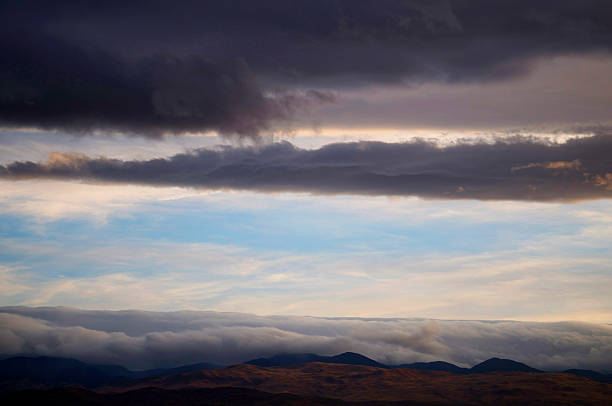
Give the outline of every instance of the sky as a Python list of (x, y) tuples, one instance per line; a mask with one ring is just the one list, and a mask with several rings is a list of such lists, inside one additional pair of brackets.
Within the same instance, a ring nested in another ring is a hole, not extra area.
[[(607, 0), (569, 1), (476, 0), (196, 1), (21, 1), (0, 2), (0, 320), (0, 355), (33, 354), (72, 356), (99, 362), (118, 362), (137, 368), (174, 365), (193, 360), (228, 363), (274, 354), (279, 349), (330, 354), (354, 350), (390, 364), (441, 359), (468, 366), (492, 356), (507, 356), (541, 368), (586, 367), (612, 371), (612, 83), (612, 7)], [(134, 332), (123, 316), (144, 327)], [(160, 355), (147, 361), (141, 355), (148, 350)], [(160, 339), (163, 347), (146, 346)]]

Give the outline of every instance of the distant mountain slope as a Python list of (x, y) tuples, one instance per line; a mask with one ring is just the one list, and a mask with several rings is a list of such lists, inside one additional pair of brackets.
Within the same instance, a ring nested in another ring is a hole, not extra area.
[(473, 367), (468, 371), (471, 373), (485, 373), (501, 371), (506, 372), (543, 372), (527, 365), (513, 360), (496, 358), (491, 358)]
[(93, 387), (120, 381), (130, 377), (131, 371), (116, 365), (98, 365), (88, 364), (74, 359), (51, 357), (16, 357), (0, 361), (0, 376), (1, 388), (5, 389), (16, 388), (79, 385), (77, 386)]
[(437, 371), (443, 371), (458, 374), (462, 374), (469, 373), (469, 369), (460, 367), (450, 363), (442, 361), (435, 361), (433, 362), (420, 362), (409, 364), (403, 364), (393, 367), (396, 368), (401, 368), (422, 370)]
[(360, 365), (377, 367), (380, 368), (387, 368), (389, 367), (360, 354), (352, 352), (347, 352), (333, 356), (322, 356), (308, 353), (304, 354), (281, 354), (267, 358), (261, 358), (255, 359), (245, 362), (245, 364), (254, 365), (265, 367), (280, 366), (287, 366), (298, 365), (313, 362), (317, 362), (335, 364)]
[(154, 369), (142, 371), (132, 371), (118, 365), (101, 365), (91, 364), (69, 358), (51, 357), (15, 357), (7, 359), (0, 360), (0, 390), (4, 391), (17, 389), (71, 386), (80, 386), (92, 388), (132, 379), (153, 377), (197, 370), (218, 368), (219, 366), (205, 363), (189, 365), (174, 368)]
[(563, 372), (579, 376), (585, 377), (592, 380), (600, 382), (608, 383), (612, 383), (612, 374), (604, 374), (590, 370), (578, 369), (570, 369)]

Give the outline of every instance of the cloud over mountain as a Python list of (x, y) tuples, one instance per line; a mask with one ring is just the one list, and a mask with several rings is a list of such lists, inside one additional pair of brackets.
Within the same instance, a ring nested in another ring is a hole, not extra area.
[(522, 137), (502, 139), (492, 143), (458, 143), (445, 147), (422, 140), (404, 143), (363, 142), (329, 144), (317, 150), (300, 149), (287, 142), (257, 147), (220, 147), (216, 149), (201, 149), (163, 159), (124, 161), (102, 157), (93, 158), (78, 154), (53, 153), (45, 163), (15, 162), (0, 168), (0, 177), (15, 180), (41, 178), (179, 186), (203, 188), (251, 190), (269, 192), (295, 191), (322, 194), (351, 194), (405, 196), (417, 196), (425, 198), (458, 199), (549, 201), (574, 201), (612, 197), (612, 165), (609, 159), (612, 148), (612, 138), (609, 134), (569, 140), (565, 143), (544, 142)]
[(72, 357), (99, 363), (118, 363), (134, 368), (166, 366), (204, 361), (229, 364), (280, 353), (317, 353), (327, 355), (353, 350), (388, 364), (397, 364), (416, 361), (443, 360), (466, 366), (470, 366), (494, 356), (527, 362), (534, 367), (552, 370), (572, 367), (605, 370), (612, 370), (612, 326), (573, 322), (547, 323), (504, 321), (490, 322), (401, 319), (327, 318), (291, 316), (258, 316), (249, 314), (190, 311), (169, 312), (123, 311), (97, 311), (68, 308), (0, 307), (0, 355), (46, 355)]

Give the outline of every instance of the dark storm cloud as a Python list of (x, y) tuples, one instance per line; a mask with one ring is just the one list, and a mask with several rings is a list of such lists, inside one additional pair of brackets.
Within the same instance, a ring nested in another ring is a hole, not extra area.
[(0, 307), (0, 355), (38, 355), (72, 357), (99, 363), (118, 363), (133, 368), (165, 367), (203, 361), (225, 364), (237, 363), (254, 358), (282, 353), (315, 353), (330, 355), (353, 350), (389, 365), (418, 361), (444, 360), (468, 367), (494, 356), (519, 360), (537, 368), (559, 370), (570, 368), (587, 368), (606, 371), (612, 369), (612, 326), (573, 322), (547, 323), (504, 321), (499, 322), (402, 319), (343, 319), (291, 316), (258, 316), (250, 314), (192, 311), (167, 312), (129, 311), (97, 311), (68, 308)]
[[(534, 57), (610, 50), (612, 42), (612, 7), (607, 0), (574, 1), (484, 0), (326, 0), (290, 1), (279, 0), (189, 1), (150, 0), (132, 1), (3, 1), (0, 5), (0, 121), (1, 125), (64, 129), (81, 133), (96, 129), (146, 133), (217, 130), (227, 134), (255, 135), (303, 104), (294, 96), (270, 97), (268, 91), (284, 87), (310, 88), (318, 86), (328, 88), (396, 81), (489, 81), (524, 73)], [(305, 99), (321, 101), (312, 93)]]
[(162, 49), (177, 52), (197, 52), (211, 58), (244, 58), (257, 72), (298, 78), (322, 77), (338, 75), (364, 75), (366, 79), (412, 76), (430, 78), (439, 75), (453, 80), (486, 79), (523, 70), (519, 59), (538, 55), (602, 49), (609, 50), (612, 37), (612, 7), (607, 0), (544, 0), (536, 2), (524, 0), (383, 0), (376, 2), (365, 0), (316, 0), (287, 2), (282, 0), (186, 1), (153, 0), (129, 2), (66, 1), (59, 0), (45, 3), (27, 1), (8, 5), (6, 21), (35, 24), (41, 32), (52, 33), (79, 44), (94, 44), (105, 48), (145, 53)]
[(115, 130), (159, 137), (164, 132), (180, 132), (214, 130), (226, 135), (255, 136), (269, 127), (271, 121), (289, 118), (294, 111), (310, 102), (328, 101), (329, 95), (320, 92), (292, 93), (265, 95), (244, 60), (212, 62), (195, 55), (180, 57), (157, 55), (141, 58), (133, 62), (99, 49), (86, 50), (49, 38), (41, 38), (18, 35), (3, 36), (0, 41), (3, 62), (0, 74), (0, 122), (6, 125), (28, 125), (50, 129), (61, 129), (83, 133), (95, 130)]
[(62, 179), (221, 189), (251, 190), (269, 192), (294, 191), (324, 194), (350, 194), (416, 196), (427, 198), (501, 200), (572, 201), (612, 197), (612, 135), (600, 135), (574, 139), (564, 143), (543, 142), (523, 137), (501, 139), (493, 143), (459, 143), (445, 147), (421, 140), (405, 143), (362, 142), (329, 144), (317, 150), (300, 149), (286, 142), (259, 147), (219, 147), (215, 149), (201, 149), (167, 158), (141, 161), (126, 161), (104, 158), (92, 158), (78, 154), (55, 153), (44, 163), (16, 162), (0, 168), (0, 177), (16, 180), (38, 178)]

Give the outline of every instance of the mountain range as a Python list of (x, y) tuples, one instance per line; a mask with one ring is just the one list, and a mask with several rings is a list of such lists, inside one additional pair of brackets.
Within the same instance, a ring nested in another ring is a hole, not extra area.
[(612, 385), (610, 376), (587, 370), (569, 370), (565, 373), (540, 371), (513, 360), (492, 358), (470, 368), (462, 368), (443, 361), (387, 366), (357, 353), (344, 353), (334, 356), (322, 356), (314, 354), (283, 354), (251, 360), (245, 363), (226, 367), (206, 363), (187, 365), (175, 368), (132, 371), (121, 366), (89, 364), (72, 359), (47, 357), (16, 357), (0, 361), (0, 404), (48, 404), (105, 406), (209, 405), (342, 405), (346, 406), (419, 405), (427, 406), (460, 405), (594, 405), (612, 404)]
[[(322, 356), (315, 354), (281, 354), (266, 358), (259, 358), (245, 362), (245, 364), (267, 367), (285, 367), (314, 362), (337, 364), (359, 365), (390, 369), (402, 368), (429, 371), (441, 371), (459, 374), (487, 373), (500, 371), (507, 372), (546, 372), (531, 367), (523, 363), (508, 359), (496, 358), (490, 358), (470, 368), (465, 368), (443, 361), (423, 362), (395, 365), (385, 365), (360, 354), (348, 352), (333, 356)], [(568, 369), (563, 372), (585, 377), (600, 382), (612, 383), (612, 374), (603, 374), (592, 370), (576, 369)]]
[[(74, 386), (90, 388), (123, 383), (129, 381), (168, 376), (195, 371), (213, 370), (223, 368), (223, 366), (209, 363), (199, 363), (170, 368), (161, 368), (137, 371), (130, 370), (120, 365), (102, 365), (86, 363), (75, 359), (54, 357), (15, 357), (0, 360), (0, 391), (30, 388), (44, 388)], [(458, 375), (481, 374), (496, 372), (543, 372), (522, 363), (507, 359), (491, 358), (470, 368), (464, 368), (444, 361), (421, 362), (391, 366), (380, 363), (363, 355), (351, 352), (346, 352), (333, 356), (323, 356), (315, 354), (281, 354), (266, 358), (259, 358), (247, 361), (243, 364), (261, 367), (293, 367), (311, 363), (336, 364), (373, 367), (383, 369), (404, 369), (447, 372)], [(589, 370), (569, 369), (564, 372), (599, 382), (612, 383), (612, 375)]]

